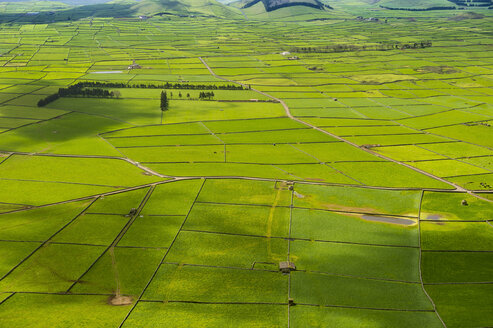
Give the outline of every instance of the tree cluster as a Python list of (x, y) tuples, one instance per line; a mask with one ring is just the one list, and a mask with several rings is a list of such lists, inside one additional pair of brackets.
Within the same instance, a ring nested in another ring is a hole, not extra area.
[(215, 96), (214, 92), (200, 92), (199, 95), (199, 100), (213, 100), (214, 96)]
[(56, 100), (60, 97), (58, 93), (56, 93), (48, 96), (40, 100), (39, 100), (37, 105), (38, 107), (42, 107)]
[(105, 89), (99, 88), (85, 88), (79, 83), (65, 88), (59, 88), (58, 92), (54, 94), (48, 96), (38, 101), (38, 107), (42, 107), (62, 97), (73, 97), (96, 98), (112, 98), (121, 96), (119, 91), (110, 91)]
[(62, 97), (78, 96), (83, 97), (108, 98), (111, 98), (115, 95), (107, 89), (97, 88), (84, 88), (78, 85), (73, 85), (66, 88), (60, 88), (58, 91), (59, 96)]
[(427, 48), (432, 46), (432, 41), (418, 41), (420, 42), (408, 43), (384, 43), (376, 45), (358, 45), (342, 44), (332, 45), (320, 47), (303, 47), (295, 48), (291, 49), (291, 52), (302, 53), (329, 53), (363, 51), (384, 51), (398, 49), (418, 49)]

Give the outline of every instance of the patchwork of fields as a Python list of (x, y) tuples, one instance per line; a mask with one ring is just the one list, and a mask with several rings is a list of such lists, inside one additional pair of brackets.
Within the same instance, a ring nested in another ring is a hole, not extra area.
[[(342, 18), (308, 22), (260, 22), (174, 17), (144, 20), (97, 18), (39, 24), (5, 23), (0, 26), (0, 327), (159, 327), (493, 327), (493, 186), (493, 55), (490, 38), (493, 19), (449, 21), (450, 11), (412, 19), (392, 18), (384, 24)], [(119, 96), (108, 98), (63, 97), (39, 108), (39, 100), (77, 82), (123, 83), (125, 87), (107, 88)], [(415, 49), (374, 50), (383, 44), (415, 43), (432, 40), (433, 46)], [(151, 87), (167, 82), (199, 87), (166, 88), (170, 108), (162, 112), (159, 105), (162, 88)], [(330, 52), (321, 48), (331, 44), (359, 46), (358, 51)], [(279, 271), (279, 262), (292, 261), (297, 269), (285, 275)], [(212, 100), (199, 100), (201, 90), (214, 91)], [(229, 84), (242, 85), (244, 89), (222, 90)], [(128, 69), (134, 60), (141, 68)]]

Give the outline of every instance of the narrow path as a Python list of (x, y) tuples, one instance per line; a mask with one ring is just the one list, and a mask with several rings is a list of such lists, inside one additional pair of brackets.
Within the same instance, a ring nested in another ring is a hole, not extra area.
[(426, 290), (424, 283), (422, 269), (423, 265), (422, 264), (422, 252), (421, 227), (421, 217), (422, 207), (424, 195), (424, 190), (421, 194), (418, 213), (418, 237), (419, 253), (418, 266), (420, 285), (422, 290), (430, 302), (432, 306), (434, 311), (441, 323), (443, 327), (448, 328), (437, 310), (437, 306), (429, 294)]
[(248, 16), (246, 14), (242, 8), (240, 8), (241, 14), (244, 16), (245, 20), (249, 20)]
[(229, 82), (239, 84), (246, 88), (256, 92), (280, 103), (283, 107), (287, 116), (291, 119), (306, 126), (310, 127), (316, 130), (354, 147), (385, 160), (405, 167), (439, 181), (453, 187), (454, 191), (465, 192), (484, 201), (493, 202), (492, 200), (480, 196), (454, 183), (410, 165), (364, 148), (355, 143), (338, 136), (293, 116), (287, 104), (281, 99), (251, 87), (239, 82), (222, 77), (216, 74), (203, 58), (199, 56), (199, 59), (214, 77)]

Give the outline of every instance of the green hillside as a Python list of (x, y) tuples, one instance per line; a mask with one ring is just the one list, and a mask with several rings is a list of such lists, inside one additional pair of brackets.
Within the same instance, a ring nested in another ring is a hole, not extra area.
[(238, 1), (229, 5), (240, 8), (245, 17), (249, 19), (270, 20), (313, 20), (330, 18), (341, 12), (335, 13), (327, 3), (327, 1), (323, 3), (317, 0), (252, 0), (250, 1)]
[(271, 11), (276, 10), (282, 8), (293, 6), (300, 6), (311, 7), (317, 9), (324, 9), (326, 5), (317, 0), (250, 0), (245, 2), (242, 8), (247, 8), (252, 6), (258, 3), (262, 3), (267, 11)]
[(394, 8), (417, 9), (424, 9), (444, 7), (453, 7), (456, 5), (450, 1), (446, 0), (380, 0), (376, 4), (383, 7), (390, 8)]
[[(36, 1), (4, 2), (0, 1), (0, 20), (5, 21), (26, 21), (43, 23), (57, 21), (76, 20), (88, 17), (128, 17), (162, 15), (187, 16), (208, 16), (232, 19), (244, 19), (240, 9), (222, 4), (214, 0), (114, 0), (112, 1), (85, 1), (77, 2), (73, 1), (69, 4), (55, 1)], [(27, 13), (32, 13), (28, 16), (18, 16)]]
[(138, 14), (151, 14), (168, 13), (186, 15), (194, 14), (199, 15), (203, 15), (223, 17), (227, 17), (232, 18), (236, 16), (240, 17), (241, 15), (240, 11), (235, 8), (225, 6), (214, 0), (144, 0), (133, 6), (132, 9)]

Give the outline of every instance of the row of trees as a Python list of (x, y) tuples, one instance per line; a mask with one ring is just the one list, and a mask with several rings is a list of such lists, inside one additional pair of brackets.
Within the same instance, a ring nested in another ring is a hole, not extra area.
[(58, 91), (59, 96), (62, 97), (78, 96), (83, 97), (108, 98), (111, 98), (116, 96), (120, 96), (120, 94), (117, 90), (116, 92), (101, 88), (85, 88), (77, 84), (67, 87), (69, 88), (60, 88)]
[(110, 91), (106, 89), (98, 88), (83, 88), (80, 84), (76, 84), (65, 88), (59, 88), (58, 92), (54, 94), (48, 96), (38, 101), (37, 106), (42, 107), (62, 97), (73, 97), (96, 98), (119, 98), (122, 94), (118, 91)]
[[(133, 85), (117, 82), (101, 82), (85, 81), (70, 86), (66, 88), (59, 88), (58, 92), (48, 96), (38, 101), (38, 107), (42, 107), (62, 97), (79, 97), (102, 98), (118, 98), (122, 95), (119, 90), (111, 91), (107, 88), (148, 88), (155, 89), (159, 88), (164, 89), (168, 88), (175, 89), (218, 90), (216, 89), (227, 90), (243, 90), (243, 86), (231, 85), (195, 85), (175, 83), (177, 84), (168, 83), (160, 85), (149, 84)], [(168, 95), (166, 91), (161, 91), (161, 110), (167, 110), (169, 105)], [(199, 92), (199, 100), (211, 100), (215, 97), (214, 92)], [(182, 93), (179, 91), (179, 97), (182, 98)], [(174, 97), (172, 91), (170, 94), (171, 98)], [(187, 93), (187, 98), (190, 98), (190, 93)]]
[(410, 11), (424, 11), (443, 10), (453, 10), (458, 9), (454, 6), (438, 6), (426, 8), (402, 8), (388, 7), (380, 5), (381, 8), (389, 10), (393, 10)]
[(232, 84), (212, 85), (199, 84), (179, 83), (173, 83), (167, 82), (163, 84), (142, 83), (138, 84), (130, 84), (119, 82), (109, 82), (87, 81), (83, 81), (85, 82), (80, 82), (72, 86), (91, 88), (137, 88), (160, 89), (179, 89), (202, 90), (244, 90), (244, 86)]
[(48, 96), (38, 101), (37, 105), (38, 107), (42, 107), (60, 98), (60, 97), (58, 93), (56, 93)]
[[(160, 108), (163, 112), (169, 109), (169, 100), (167, 91), (163, 90), (161, 93), (160, 100)], [(210, 91), (212, 92), (201, 92), (200, 91), (198, 100), (213, 100), (214, 96), (215, 96), (214, 92)], [(180, 91), (178, 97), (182, 98), (182, 94)], [(191, 94), (187, 93), (187, 98), (190, 99), (190, 95)], [(171, 98), (173, 97), (173, 93), (171, 91), (170, 94)]]
[(427, 48), (432, 46), (432, 41), (419, 41), (421, 42), (407, 43), (384, 43), (376, 45), (357, 45), (343, 44), (331, 45), (320, 47), (299, 47), (291, 49), (291, 52), (302, 53), (326, 53), (343, 52), (366, 51), (384, 51), (398, 49), (416, 49)]
[(215, 95), (214, 92), (200, 92), (199, 95), (199, 100), (211, 100), (213, 99)]

